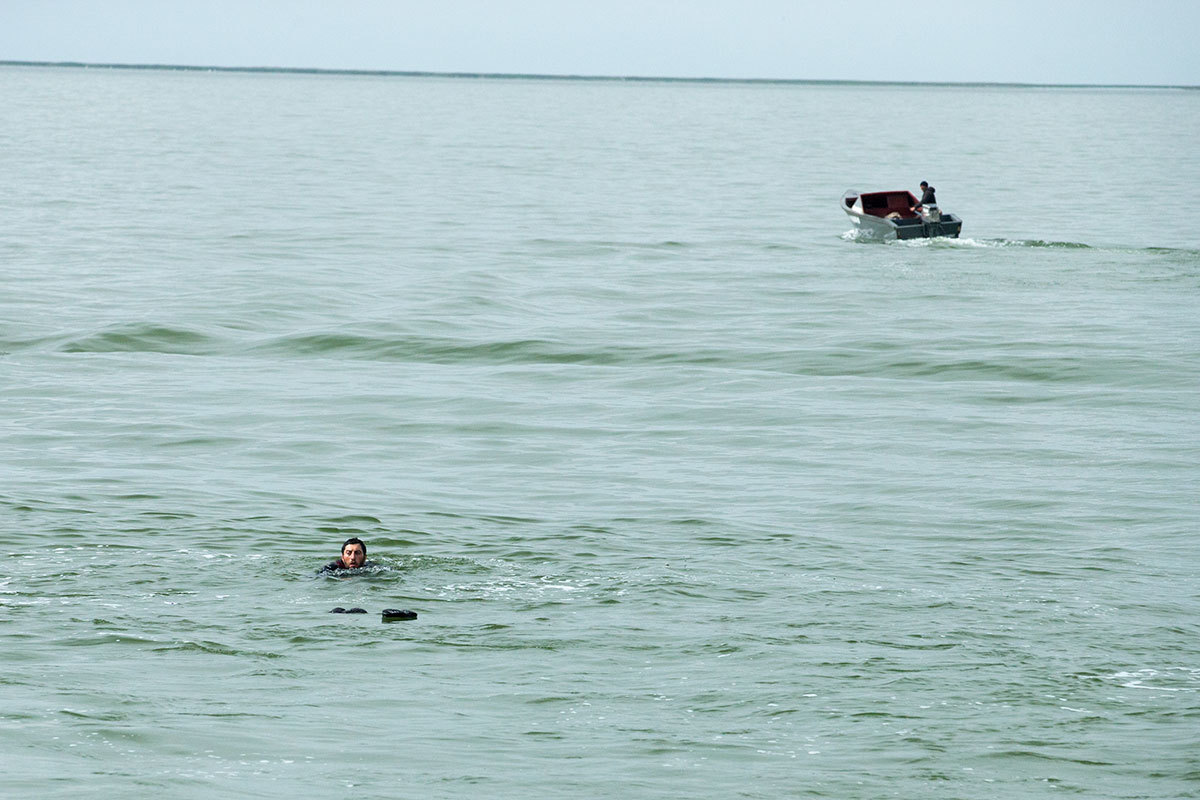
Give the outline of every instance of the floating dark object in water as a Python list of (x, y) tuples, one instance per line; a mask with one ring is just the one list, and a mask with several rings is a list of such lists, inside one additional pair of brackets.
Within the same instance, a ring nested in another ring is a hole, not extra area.
[(417, 618), (417, 613), (411, 610), (391, 609), (384, 609), (382, 612), (382, 621), (412, 620)]
[(364, 614), (367, 613), (365, 609), (356, 607), (348, 609), (341, 607), (332, 608), (330, 613)]

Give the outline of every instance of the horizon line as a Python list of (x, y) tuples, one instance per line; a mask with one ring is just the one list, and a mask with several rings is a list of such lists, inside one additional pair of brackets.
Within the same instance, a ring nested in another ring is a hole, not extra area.
[(1200, 85), (1173, 84), (1079, 83), (1048, 83), (1009, 81), (902, 81), (894, 80), (703, 77), (529, 73), (372, 69), (307, 67), (190, 65), (184, 64), (14, 60), (0, 60), (0, 66), (207, 72), (336, 75), (392, 77), (431, 77), (465, 79), (622, 82), (665, 83), (816, 85), (879, 85), (957, 87), (1116, 89), (1154, 89), (1197, 90)]

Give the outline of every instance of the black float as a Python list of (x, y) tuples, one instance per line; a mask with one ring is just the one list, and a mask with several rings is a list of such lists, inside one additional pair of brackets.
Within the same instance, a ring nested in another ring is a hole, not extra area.
[(417, 618), (417, 613), (411, 610), (391, 609), (384, 609), (382, 612), (382, 620), (386, 622), (405, 620), (412, 620)]

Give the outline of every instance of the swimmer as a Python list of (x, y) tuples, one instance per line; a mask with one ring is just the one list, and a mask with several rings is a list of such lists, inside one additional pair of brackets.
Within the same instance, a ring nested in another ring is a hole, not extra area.
[(343, 543), (341, 551), (341, 558), (326, 565), (319, 571), (322, 573), (357, 569), (371, 565), (366, 560), (366, 546), (359, 538), (350, 538)]

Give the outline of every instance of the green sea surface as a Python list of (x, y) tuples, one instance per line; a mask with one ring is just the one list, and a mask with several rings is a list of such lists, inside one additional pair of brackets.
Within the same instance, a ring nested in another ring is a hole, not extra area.
[[(1200, 224), (1200, 93), (1181, 90), (597, 81), (11, 67), (0, 67), (0, 794), (6, 797), (331, 798), (1192, 798), (1200, 791)], [(924, 178), (964, 224), (962, 239), (882, 242), (859, 238), (838, 205), (843, 190), (913, 189)], [(359, 576), (317, 576), (348, 536), (364, 538), (376, 567)], [(412, 608), (416, 621), (383, 623), (382, 608)]]

